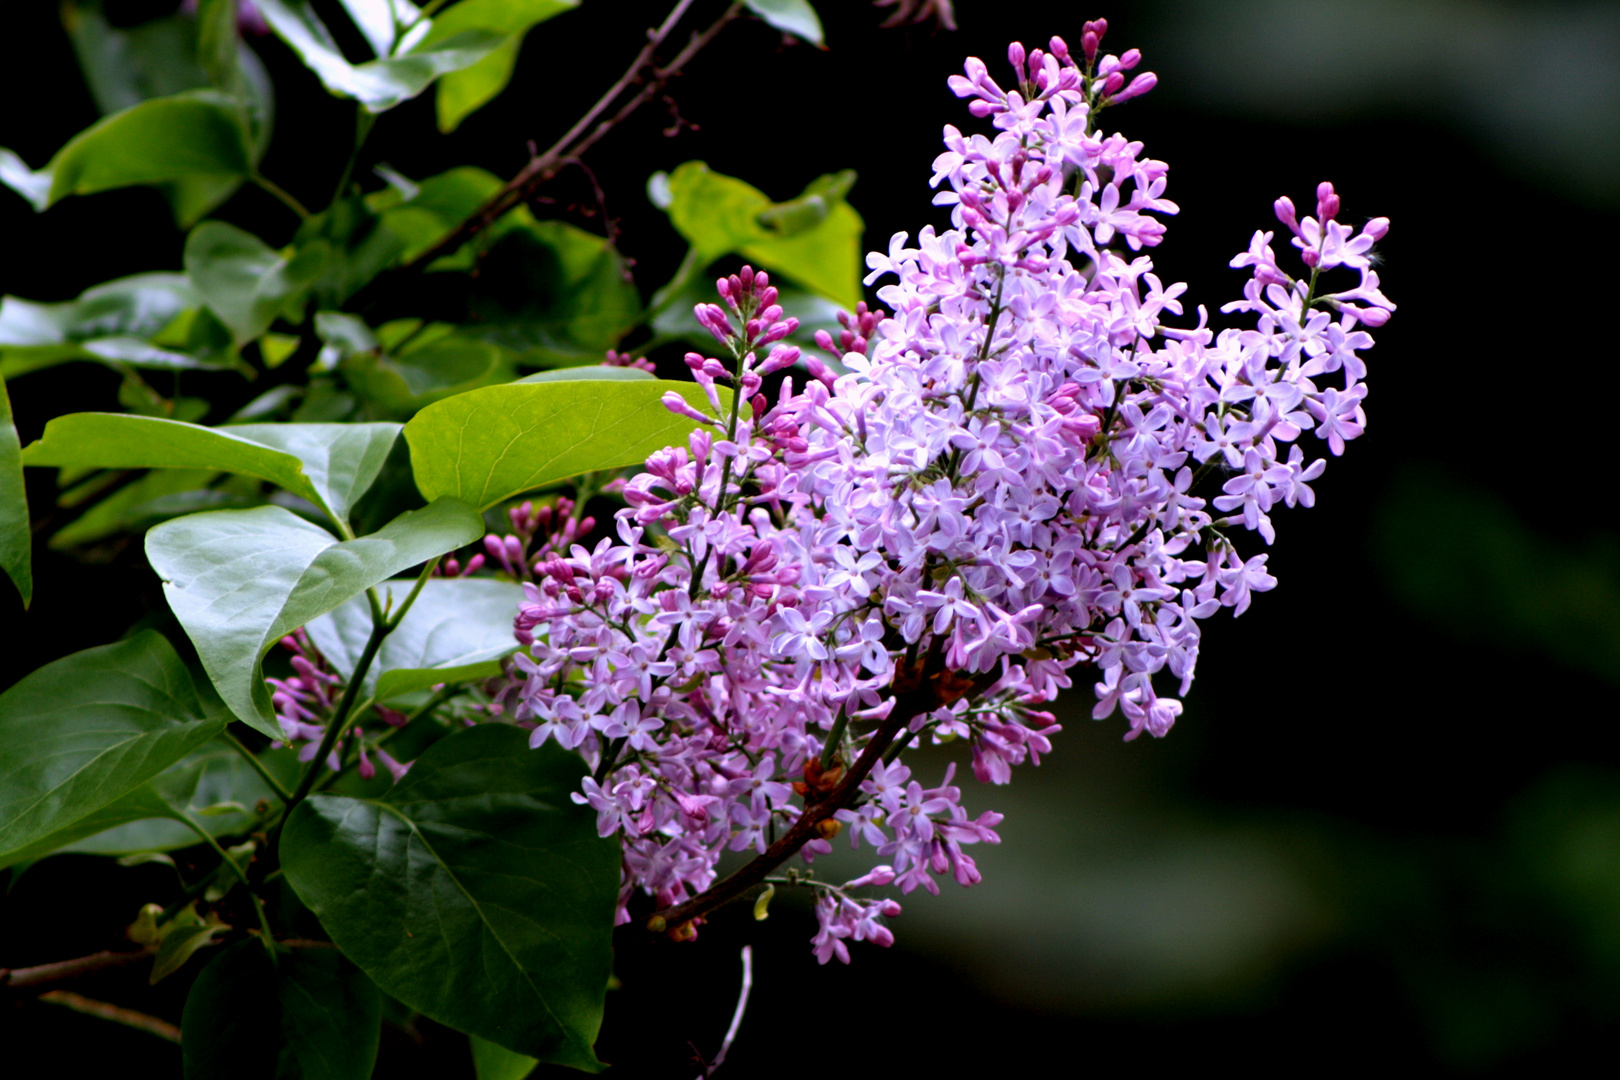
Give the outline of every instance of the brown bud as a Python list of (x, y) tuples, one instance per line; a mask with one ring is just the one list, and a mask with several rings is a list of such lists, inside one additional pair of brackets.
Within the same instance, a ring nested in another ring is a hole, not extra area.
[(821, 820), (816, 824), (816, 831), (821, 838), (830, 842), (840, 834), (843, 824), (835, 818), (829, 817)]

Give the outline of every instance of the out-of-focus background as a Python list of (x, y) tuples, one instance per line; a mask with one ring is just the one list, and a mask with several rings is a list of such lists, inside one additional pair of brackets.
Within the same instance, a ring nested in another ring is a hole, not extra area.
[[(1391, 1062), (1478, 1076), (1602, 1058), (1620, 1008), (1620, 539), (1613, 490), (1620, 375), (1613, 322), (1620, 195), (1620, 4), (1497, 0), (1117, 0), (1106, 8), (957, 0), (958, 29), (876, 29), (883, 14), (856, 0), (821, 0), (829, 51), (788, 47), (762, 26), (730, 32), (674, 87), (684, 130), (653, 109), (590, 155), (644, 294), (671, 274), (682, 246), (643, 192), (647, 174), (696, 157), (785, 199), (816, 174), (853, 166), (869, 246), (942, 218), (926, 187), (942, 124), (979, 128), (944, 85), (968, 53), (999, 69), (1009, 39), (1033, 45), (1106, 14), (1112, 50), (1140, 46), (1160, 88), (1105, 118), (1167, 162), (1179, 213), (1154, 261), (1212, 311), (1239, 293), (1243, 275), (1226, 267), (1285, 192), (1305, 207), (1322, 178), (1339, 186), (1346, 219), (1392, 218), (1381, 275), (1399, 310), (1370, 354), (1369, 432), (1317, 483), (1318, 507), (1281, 513), (1271, 567), (1282, 583), (1241, 618), (1210, 620), (1197, 682), (1170, 737), (1124, 744), (1121, 721), (1091, 722), (1089, 688), (1064, 701), (1055, 753), (1002, 789), (967, 784), (966, 806), (1005, 812), (1001, 846), (977, 851), (983, 885), (905, 898), (892, 951), (858, 945), (851, 969), (814, 965), (809, 910), (779, 896), (767, 923), (723, 914), (689, 947), (625, 941), (600, 1053), (624, 1076), (684, 1076), (692, 1044), (712, 1055), (736, 1000), (739, 945), (755, 943), (755, 995), (727, 1068), (737, 1076), (962, 1076), (1227, 1063), (1326, 1071)], [(443, 140), (426, 97), (386, 116), (366, 161), (416, 176), (471, 162), (510, 176), (620, 71), (664, 5), (588, 0), (529, 37), (511, 91)], [(179, 265), (182, 240), (147, 190), (73, 199), (41, 216), (0, 190), (0, 292), (58, 301), (113, 275)], [(44, 659), (114, 639), (160, 598), (134, 545), (83, 564), (48, 552), (32, 614), (7, 614), (7, 682)], [(52, 3), (11, 7), (0, 40), (0, 141), (37, 163), (98, 115)], [(161, 867), (122, 869), (67, 856), (35, 867), (8, 896), (0, 946), (16, 964), (56, 959), (106, 938), (106, 898), (163, 886)], [(327, 97), (278, 41), (252, 41), (278, 85), (280, 119), (264, 170), (296, 193), (324, 194), (347, 146), (350, 106)], [(117, 376), (80, 364), (16, 380), (10, 388), (25, 442), (55, 413), (116, 405)], [(96, 1073), (132, 1061), (178, 1068), (172, 1047), (77, 1016), (34, 1013), (26, 1039), (95, 1041)], [(421, 1045), (389, 1035), (378, 1076), (469, 1075), (462, 1043), (428, 1024)], [(108, 16), (125, 27), (174, 12), (175, 0), (104, 0)], [(284, 210), (249, 190), (218, 215), (254, 225)], [(913, 763), (926, 781), (963, 756), (944, 746)], [(595, 201), (563, 182), (554, 211), (595, 229), (571, 206)]]

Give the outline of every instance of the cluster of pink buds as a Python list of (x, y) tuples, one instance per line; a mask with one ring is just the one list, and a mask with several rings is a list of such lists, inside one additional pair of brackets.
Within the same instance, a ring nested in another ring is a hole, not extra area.
[[(299, 761), (307, 763), (313, 760), (344, 691), (344, 682), (329, 666), (303, 629), (299, 628), (279, 642), (292, 654), (289, 662), (295, 674), (287, 679), (269, 677), (266, 681), (272, 692), (272, 704), (285, 737), (283, 745), (300, 745)], [(365, 780), (377, 775), (372, 755), (398, 780), (409, 769), (380, 748), (368, 749), (364, 732), (357, 724), (346, 736), (358, 740), (357, 772)], [(340, 739), (334, 744), (326, 763), (333, 770), (340, 770), (345, 741)], [(379, 708), (376, 712), (384, 722), (394, 727), (402, 726), (406, 718), (396, 711)]]

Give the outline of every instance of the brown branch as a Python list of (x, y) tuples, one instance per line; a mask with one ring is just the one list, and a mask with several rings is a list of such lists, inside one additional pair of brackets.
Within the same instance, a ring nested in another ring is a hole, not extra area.
[(125, 1025), (148, 1033), (177, 1044), (181, 1043), (181, 1031), (176, 1025), (157, 1017), (108, 1003), (91, 999), (70, 991), (56, 990), (41, 994), (39, 1000), (63, 1006), (78, 1012)]
[(47, 986), (53, 983), (67, 981), (101, 970), (126, 966), (152, 957), (156, 951), (155, 946), (138, 950), (124, 951), (104, 951), (78, 958), (22, 969), (0, 969), (0, 987), (13, 990)]
[(700, 917), (741, 896), (818, 835), (818, 826), (855, 798), (864, 779), (901, 733), (907, 732), (911, 720), (964, 697), (976, 697), (1002, 677), (999, 668), (970, 680), (944, 669), (938, 650), (930, 655), (916, 685), (897, 694), (894, 709), (873, 734), (860, 755), (834, 788), (819, 799), (806, 798), (806, 807), (791, 829), (751, 862), (697, 896), (657, 911), (644, 924), (653, 932), (679, 928), (692, 919)]
[[(595, 143), (655, 95), (728, 24), (742, 13), (742, 3), (733, 3), (713, 24), (694, 36), (667, 66), (655, 67), (656, 53), (695, 0), (680, 0), (657, 29), (648, 31), (648, 40), (631, 65), (598, 101), (553, 146), (534, 158), (498, 192), (438, 242), (403, 266), (401, 271), (416, 271), (459, 249), (466, 242), (489, 228), (502, 216), (531, 199), (537, 190), (571, 160), (580, 158)], [(639, 81), (642, 87), (611, 116), (602, 120), (616, 100)]]

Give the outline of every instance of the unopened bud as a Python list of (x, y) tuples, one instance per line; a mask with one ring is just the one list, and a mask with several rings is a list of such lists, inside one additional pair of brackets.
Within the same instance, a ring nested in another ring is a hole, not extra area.
[(842, 829), (842, 823), (836, 819), (829, 817), (817, 822), (816, 827), (817, 834), (823, 839), (829, 842), (837, 837)]
[(768, 906), (775, 893), (774, 884), (769, 884), (754, 903), (753, 916), (757, 921), (763, 921), (768, 918)]

